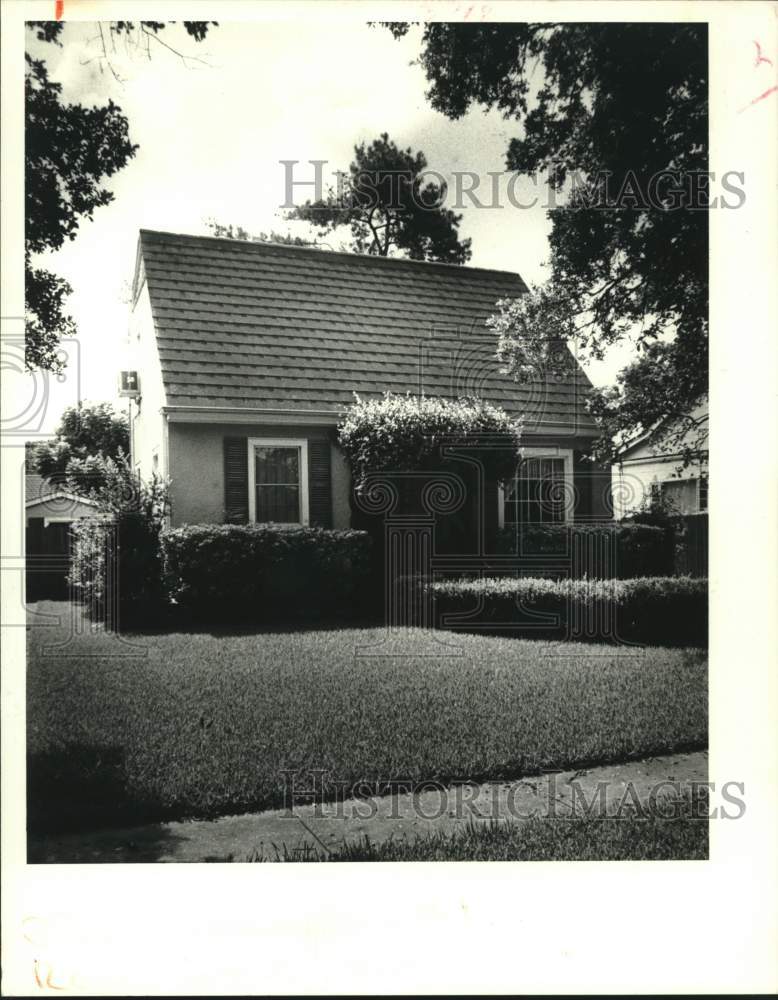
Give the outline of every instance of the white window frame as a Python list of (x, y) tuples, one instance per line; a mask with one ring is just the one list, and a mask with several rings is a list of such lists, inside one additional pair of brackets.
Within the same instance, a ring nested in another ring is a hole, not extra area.
[(256, 524), (256, 482), (255, 447), (298, 447), (300, 451), (300, 510), (301, 520), (297, 522), (282, 522), (292, 524), (299, 524), (305, 526), (309, 525), (308, 444), (307, 439), (293, 438), (248, 438), (249, 521)]
[[(549, 458), (562, 459), (564, 463), (564, 481), (567, 488), (565, 492), (564, 523), (570, 523), (574, 520), (573, 461), (573, 449), (530, 447), (523, 447), (521, 451), (521, 459), (532, 458)], [(498, 486), (498, 528), (505, 528), (505, 486), (501, 482)]]

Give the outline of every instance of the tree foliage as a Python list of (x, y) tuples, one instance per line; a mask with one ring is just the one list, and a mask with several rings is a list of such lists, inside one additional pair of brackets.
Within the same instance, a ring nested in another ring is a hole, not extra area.
[(54, 482), (72, 480), (77, 492), (86, 494), (104, 483), (104, 460), (120, 461), (129, 451), (129, 430), (126, 416), (115, 412), (110, 404), (98, 403), (66, 408), (56, 430), (54, 440), (40, 443), (32, 449), (31, 464), (34, 470)]
[(463, 264), (471, 257), (470, 239), (460, 240), (457, 234), (461, 216), (442, 206), (446, 195), (446, 183), (436, 172), (427, 172), (427, 161), (423, 153), (400, 148), (384, 133), (369, 145), (363, 143), (355, 147), (355, 155), (348, 172), (339, 174), (339, 190), (330, 190), (325, 198), (296, 207), (287, 213), (287, 218), (305, 220), (328, 234), (348, 226), (351, 236), (351, 248), (358, 253), (386, 256), (398, 254), (414, 259)]
[[(704, 24), (642, 23), (478, 24), (434, 22), (423, 26), (421, 64), (431, 85), (427, 96), (435, 109), (457, 120), (474, 104), (496, 109), (507, 119), (521, 122), (522, 133), (511, 140), (506, 153), (506, 168), (524, 175), (546, 174), (552, 189), (567, 192), (566, 203), (550, 209), (551, 283), (512, 315), (516, 326), (510, 331), (502, 314), (502, 353), (505, 360), (511, 338), (519, 355), (526, 335), (537, 344), (553, 336), (560, 318), (582, 356), (601, 357), (612, 343), (634, 337), (639, 357), (619, 375), (616, 386), (597, 395), (592, 406), (604, 429), (599, 451), (607, 454), (608, 443), (664, 420), (668, 426), (693, 408), (707, 390), (708, 330), (708, 218), (699, 205), (706, 203), (707, 137), (707, 30)], [(409, 24), (388, 24), (395, 36), (406, 34)]]
[[(58, 349), (61, 339), (75, 335), (75, 324), (65, 310), (65, 300), (72, 290), (67, 281), (35, 263), (32, 256), (60, 249), (66, 240), (74, 239), (82, 221), (93, 218), (94, 210), (111, 202), (114, 196), (102, 183), (124, 167), (139, 148), (130, 141), (128, 119), (110, 99), (105, 106), (88, 107), (62, 100), (62, 85), (50, 79), (46, 62), (27, 53), (25, 79), (25, 252), (26, 368), (59, 371), (64, 365)], [(135, 29), (148, 38), (156, 38), (167, 26), (161, 22), (116, 22), (100, 23), (101, 36), (119, 36)], [(33, 22), (26, 25), (38, 41), (60, 46), (64, 23), (55, 21)], [(210, 22), (183, 22), (187, 34), (199, 42), (205, 37)]]
[(252, 234), (240, 225), (229, 223), (221, 223), (213, 218), (206, 220), (205, 224), (213, 236), (223, 238), (253, 242), (268, 242), (296, 246), (311, 246), (311, 242), (299, 236), (272, 230), (268, 232), (262, 231), (256, 234)]

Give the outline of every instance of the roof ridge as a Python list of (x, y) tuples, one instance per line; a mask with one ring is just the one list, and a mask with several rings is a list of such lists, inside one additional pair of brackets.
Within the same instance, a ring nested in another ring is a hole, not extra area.
[(409, 258), (380, 256), (340, 250), (333, 250), (315, 245), (298, 245), (251, 239), (247, 240), (224, 237), (139, 228), (139, 235), (165, 236), (194, 241), (205, 241), (226, 244), (232, 244), (264, 250), (269, 248), (303, 254), (320, 253), (352, 259), (356, 258), (380, 265), (387, 263), (394, 265), (420, 265), (452, 269), (458, 272), (496, 274), (518, 278), (526, 288), (526, 283), (518, 271), (478, 267), (437, 261), (413, 260)]

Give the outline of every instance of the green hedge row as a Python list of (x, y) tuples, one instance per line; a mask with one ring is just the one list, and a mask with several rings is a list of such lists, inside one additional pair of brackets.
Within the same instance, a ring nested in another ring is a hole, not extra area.
[(347, 618), (363, 612), (368, 588), (371, 540), (365, 532), (277, 525), (254, 524), (250, 525), (197, 525), (168, 530), (162, 535), (162, 546), (170, 595), (180, 608), (187, 609), (204, 621), (238, 621), (248, 624), (266, 621), (315, 621), (330, 617)]
[(672, 529), (660, 526), (620, 522), (609, 522), (605, 524), (584, 524), (528, 525), (500, 529), (497, 536), (496, 551), (498, 555), (514, 555), (521, 559), (533, 560), (542, 565), (544, 557), (549, 570), (559, 563), (568, 575), (592, 578), (613, 578), (624, 579), (673, 575), (674, 539)]
[(433, 600), (436, 626), (552, 640), (601, 641), (647, 645), (707, 646), (708, 618), (708, 588), (706, 579), (685, 577), (662, 577), (624, 580), (557, 580), (530, 578), (512, 578), (469, 580), (450, 580), (424, 584)]

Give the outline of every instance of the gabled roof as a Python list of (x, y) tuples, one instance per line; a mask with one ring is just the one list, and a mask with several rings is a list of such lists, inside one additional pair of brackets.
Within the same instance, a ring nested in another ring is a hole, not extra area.
[[(663, 417), (656, 421), (649, 427), (641, 432), (637, 433), (621, 444), (617, 450), (617, 455), (622, 459), (643, 444), (657, 442), (659, 447), (656, 453), (657, 457), (663, 455), (661, 434), (671, 421), (671, 417)], [(692, 412), (692, 415), (704, 406), (705, 412), (701, 419), (707, 420), (707, 397), (703, 397)]]
[(52, 500), (60, 500), (64, 499), (73, 502), (81, 503), (90, 506), (96, 506), (96, 502), (89, 498), (71, 493), (64, 486), (54, 483), (37, 473), (31, 472), (25, 472), (25, 506), (30, 506)]
[(526, 426), (570, 427), (582, 434), (594, 434), (594, 424), (584, 412), (583, 400), (591, 385), (564, 346), (564, 371), (523, 387), (501, 373), (494, 355), (496, 336), (483, 325), (499, 298), (520, 296), (527, 288), (519, 275), (507, 272), (328, 251), (321, 249), (140, 230), (141, 279), (147, 282), (156, 333), (167, 406), (177, 408), (296, 411), (339, 414), (358, 395), (371, 398), (386, 391), (455, 397), (477, 395), (527, 417)]

